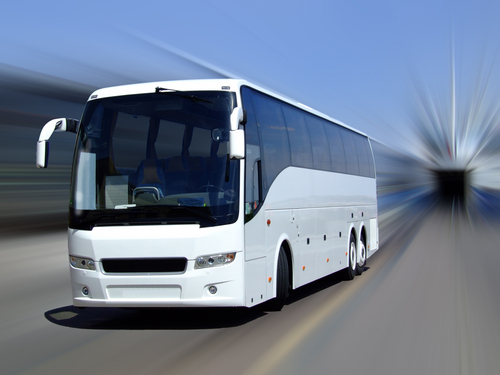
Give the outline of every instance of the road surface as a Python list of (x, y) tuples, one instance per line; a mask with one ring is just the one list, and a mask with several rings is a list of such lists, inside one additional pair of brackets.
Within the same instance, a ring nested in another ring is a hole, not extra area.
[(409, 210), (407, 220), (381, 228), (388, 236), (377, 253), (369, 259), (365, 272), (351, 281), (343, 281), (339, 275), (333, 275), (296, 291), (281, 312), (264, 313), (256, 309), (155, 309), (131, 310), (102, 308), (79, 310), (72, 307), (65, 232), (25, 234), (0, 238), (0, 373), (5, 374), (218, 374), (416, 374), (468, 374), (495, 375), (500, 373), (500, 275), (497, 268), (500, 263), (500, 234), (498, 223), (464, 217), (455, 217), (449, 212), (437, 210), (415, 215)]

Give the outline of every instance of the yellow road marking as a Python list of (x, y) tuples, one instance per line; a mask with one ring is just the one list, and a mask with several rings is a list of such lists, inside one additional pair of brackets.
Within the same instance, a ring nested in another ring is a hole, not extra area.
[(304, 320), (302, 324), (287, 334), (272, 347), (252, 366), (246, 369), (242, 375), (253, 375), (257, 374), (261, 375), (270, 374), (285, 358), (288, 355), (310, 334), (313, 332), (331, 316), (336, 309), (345, 304), (348, 299), (355, 295), (364, 283), (359, 282), (356, 284), (350, 284), (350, 287), (346, 288), (339, 294), (334, 295), (327, 304), (320, 309), (315, 310), (315, 314)]

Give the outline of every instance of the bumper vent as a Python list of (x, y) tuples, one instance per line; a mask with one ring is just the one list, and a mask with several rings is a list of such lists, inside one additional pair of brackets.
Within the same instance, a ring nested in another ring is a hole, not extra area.
[(103, 271), (106, 273), (177, 273), (184, 272), (186, 268), (187, 262), (186, 258), (117, 258), (113, 259), (103, 259), (102, 262)]

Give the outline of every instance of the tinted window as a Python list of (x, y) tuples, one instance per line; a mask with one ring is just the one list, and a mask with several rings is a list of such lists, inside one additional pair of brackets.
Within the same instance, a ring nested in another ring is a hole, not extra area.
[(340, 133), (340, 126), (330, 123), (325, 123), (325, 129), (329, 145), (330, 155), (331, 157), (332, 171), (346, 173), (347, 171), (345, 154), (344, 147)]
[(368, 153), (368, 142), (367, 138), (358, 134), (353, 134), (353, 138), (356, 150), (358, 155), (359, 169), (360, 175), (363, 176), (369, 177), (370, 175), (371, 154)]
[(368, 156), (368, 168), (369, 172), (368, 173), (368, 177), (375, 178), (375, 169), (373, 155), (369, 140), (366, 138), (364, 143), (366, 152)]
[(306, 119), (309, 131), (309, 135), (311, 140), (313, 154), (314, 168), (322, 170), (331, 170), (330, 157), (329, 148), (326, 136), (325, 131), (323, 127), (323, 121), (317, 117), (311, 115), (307, 115)]
[(299, 167), (313, 168), (313, 159), (309, 134), (304, 114), (299, 110), (283, 104), (282, 108), (286, 122), (287, 131), (290, 143), (291, 155), (291, 161), (292, 165)]
[(359, 168), (358, 157), (356, 147), (354, 141), (354, 137), (355, 133), (347, 129), (342, 128), (340, 131), (344, 146), (346, 158), (347, 169), (347, 173), (357, 175), (359, 175)]
[(261, 193), (259, 162), (261, 158), (260, 153), (260, 145), (257, 124), (249, 89), (243, 86), (242, 91), (243, 108), (246, 110), (247, 116), (247, 121), (245, 125), (245, 131), (246, 153), (245, 159), (246, 163), (245, 188), (245, 215), (251, 215), (257, 209), (261, 202)]
[[(291, 165), (299, 167), (317, 169), (370, 177), (375, 177), (375, 172), (371, 148), (367, 137), (316, 116), (261, 93), (248, 88), (242, 88), (243, 102), (250, 101), (253, 105), (253, 114), (247, 116), (250, 123), (253, 115), (255, 123), (254, 130), (247, 126), (247, 156), (253, 152), (252, 161), (257, 161), (252, 145), (258, 146), (258, 139), (261, 139), (259, 156), (262, 160), (262, 186), (261, 201), (265, 197), (267, 190), (277, 176), (282, 170)], [(247, 171), (247, 179), (250, 180), (250, 171)], [(247, 160), (248, 168), (252, 168), (249, 160)], [(251, 187), (247, 183), (247, 190)]]
[(256, 114), (257, 124), (260, 130), (261, 140), (261, 149), (264, 173), (263, 184), (264, 195), (266, 194), (269, 187), (280, 172), (291, 164), (289, 144), (286, 127), (280, 102), (262, 94), (252, 91), (252, 100)]

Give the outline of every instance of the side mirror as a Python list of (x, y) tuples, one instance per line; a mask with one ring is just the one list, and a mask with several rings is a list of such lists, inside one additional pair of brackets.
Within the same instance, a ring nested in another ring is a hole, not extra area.
[(240, 107), (235, 107), (232, 112), (230, 118), (230, 130), (236, 130), (238, 129), (240, 124), (244, 125), (246, 122), (246, 111)]
[(240, 159), (244, 158), (245, 154), (245, 146), (244, 131), (243, 129), (239, 129), (239, 125), (245, 123), (246, 118), (244, 110), (240, 107), (235, 107), (231, 113), (230, 122), (229, 147), (229, 155), (231, 159)]
[(237, 130), (231, 130), (229, 136), (229, 155), (231, 159), (243, 159), (245, 156), (245, 146), (244, 129), (239, 129)]
[(37, 142), (36, 155), (36, 164), (37, 168), (46, 168), (48, 164), (49, 148), (49, 142), (44, 140), (45, 141), (39, 141)]
[(39, 139), (37, 143), (36, 156), (36, 166), (39, 168), (47, 168), (48, 163), (49, 151), (49, 144), (48, 140), (54, 132), (71, 132), (76, 133), (78, 129), (79, 121), (75, 119), (63, 118), (59, 118), (50, 121), (44, 125), (40, 134)]

